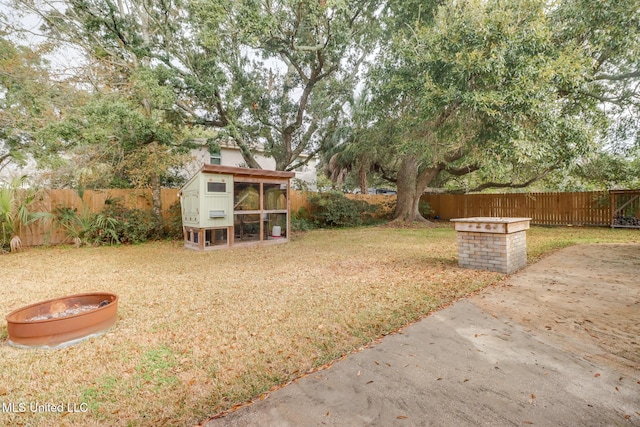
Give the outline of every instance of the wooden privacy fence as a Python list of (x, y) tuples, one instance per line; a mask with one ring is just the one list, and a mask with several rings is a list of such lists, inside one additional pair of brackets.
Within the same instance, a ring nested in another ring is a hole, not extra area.
[[(489, 194), (453, 195), (448, 194), (424, 195), (421, 200), (428, 202), (433, 211), (432, 216), (444, 220), (457, 218), (483, 216), (496, 217), (527, 217), (532, 218), (531, 224), (544, 225), (576, 225), (609, 226), (612, 222), (611, 198), (609, 191), (595, 192), (551, 193)], [(66, 207), (75, 209), (80, 213), (85, 209), (91, 212), (101, 212), (107, 199), (118, 199), (124, 207), (151, 210), (151, 189), (128, 189), (86, 190), (81, 198), (75, 190), (63, 189), (44, 190), (32, 210), (46, 212), (54, 212), (57, 207)], [(44, 222), (35, 225), (20, 234), (25, 246), (41, 245), (47, 243), (55, 244), (63, 242), (66, 236), (57, 230), (50, 231), (51, 223)], [(291, 211), (295, 212), (303, 207), (309, 210), (308, 193), (293, 190), (290, 197)], [(163, 189), (161, 193), (163, 216), (167, 217), (170, 206), (178, 201), (178, 189)], [(346, 194), (348, 198), (366, 201), (371, 204), (384, 204), (394, 200), (396, 196), (384, 195), (364, 195)]]
[[(444, 220), (469, 217), (525, 217), (532, 218), (531, 224), (542, 225), (570, 225), (610, 226), (612, 220), (610, 204), (610, 195), (608, 191), (595, 191), (595, 192), (492, 194), (434, 194), (422, 196), (421, 200), (429, 203), (433, 212), (431, 216)], [(383, 204), (396, 197), (387, 195), (363, 195), (345, 194), (348, 198), (364, 200), (372, 204)], [(293, 212), (302, 207), (309, 209), (308, 193), (293, 191), (291, 199), (291, 208)]]
[[(124, 207), (151, 211), (151, 189), (119, 189), (97, 190), (85, 190), (81, 199), (77, 191), (70, 189), (50, 189), (41, 191), (38, 195), (36, 203), (29, 209), (33, 211), (54, 213), (57, 208), (72, 208), (80, 215), (85, 211), (96, 213), (102, 211), (107, 200), (118, 200)], [(51, 221), (40, 221), (19, 234), (25, 246), (33, 246), (47, 244), (56, 244), (64, 242), (67, 237), (64, 233), (58, 230), (52, 230)], [(162, 189), (161, 195), (163, 216), (167, 217), (170, 206), (178, 200), (177, 193), (179, 189)]]
[(548, 193), (528, 193), (508, 194), (424, 195), (421, 200), (428, 202), (433, 211), (432, 215), (444, 220), (459, 218), (484, 216), (489, 217), (527, 217), (532, 218), (531, 223), (539, 225), (576, 225), (607, 226), (611, 225), (611, 219), (610, 196), (608, 191), (597, 191), (595, 192)]

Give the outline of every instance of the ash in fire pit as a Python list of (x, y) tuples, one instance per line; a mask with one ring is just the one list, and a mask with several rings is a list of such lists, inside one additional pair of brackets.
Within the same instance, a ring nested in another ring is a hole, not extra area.
[(79, 314), (88, 311), (94, 310), (98, 308), (98, 305), (84, 305), (86, 306), (81, 306), (70, 308), (60, 312), (50, 313), (50, 314), (35, 316), (27, 321), (34, 321), (51, 319), (55, 319), (63, 317), (68, 316)]

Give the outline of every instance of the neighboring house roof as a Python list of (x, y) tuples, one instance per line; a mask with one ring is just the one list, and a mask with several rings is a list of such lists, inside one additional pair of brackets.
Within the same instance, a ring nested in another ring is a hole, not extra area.
[[(240, 148), (236, 141), (231, 138), (216, 140), (221, 149), (226, 148), (240, 150)], [(264, 156), (265, 152), (264, 145), (260, 143), (256, 143), (251, 146), (251, 151)], [(208, 146), (207, 138), (195, 138), (193, 141), (202, 146)], [(297, 156), (303, 158), (316, 157), (305, 152), (302, 152)]]
[[(185, 178), (191, 177), (198, 172), (203, 164), (208, 165), (212, 164), (225, 166), (246, 168), (247, 166), (240, 149), (234, 141), (225, 139), (218, 142), (220, 149), (220, 153), (211, 154), (205, 138), (197, 138), (193, 141), (200, 145), (200, 147), (192, 150), (192, 161), (183, 167), (182, 174)], [(304, 183), (307, 188), (313, 190), (316, 188), (317, 172), (315, 156), (305, 153), (300, 155), (299, 160), (309, 160), (308, 164), (296, 167), (294, 178)], [(262, 146), (258, 146), (253, 149), (255, 155), (254, 158), (263, 170), (275, 170), (276, 166), (275, 159), (264, 154)]]

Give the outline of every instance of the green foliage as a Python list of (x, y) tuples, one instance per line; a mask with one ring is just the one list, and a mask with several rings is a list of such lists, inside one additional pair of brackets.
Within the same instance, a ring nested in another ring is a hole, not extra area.
[[(26, 176), (13, 178), (11, 182), (7, 183), (1, 183), (0, 188), (0, 253), (8, 248), (13, 251), (21, 248), (21, 242), (19, 235), (23, 229), (38, 221), (46, 220), (50, 217), (48, 213), (31, 211), (34, 203), (38, 201), (39, 190), (34, 188), (22, 188), (26, 181)], [(13, 247), (11, 242), (13, 239)]]
[[(399, 217), (413, 219), (416, 200), (428, 187), (467, 191), (480, 191), (487, 188), (523, 188), (559, 169), (566, 170), (597, 149), (608, 129), (612, 113), (636, 118), (638, 65), (637, 20), (637, 0), (616, 2), (615, 6), (602, 2), (593, 7), (592, 2), (581, 0), (564, 0), (549, 8), (548, 2), (540, 0), (488, 0), (421, 2), (410, 0), (405, 4), (391, 3), (382, 16), (393, 31), (383, 38), (376, 64), (370, 68), (367, 81), (368, 95), (363, 110), (366, 114), (360, 137), (355, 133), (349, 143), (361, 145), (354, 152), (365, 155), (371, 170), (398, 185)], [(633, 29), (627, 34), (606, 22), (619, 22)], [(637, 119), (620, 121), (630, 130)], [(353, 173), (359, 162), (347, 159)], [(621, 131), (615, 135), (630, 136)]]
[(137, 381), (153, 384), (156, 391), (165, 386), (177, 383), (178, 379), (174, 374), (173, 369), (178, 363), (176, 354), (169, 348), (163, 345), (157, 348), (154, 348), (143, 354), (138, 365), (136, 367), (136, 372), (135, 376)]
[(430, 217), (434, 212), (431, 207), (429, 203), (426, 201), (420, 200), (419, 203), (418, 210), (421, 215), (425, 218)]
[[(188, 152), (191, 145), (182, 137), (181, 128), (165, 119), (161, 109), (146, 110), (137, 98), (146, 94), (134, 92), (128, 95), (117, 93), (96, 95), (88, 102), (63, 121), (51, 123), (40, 135), (47, 147), (57, 153), (66, 153), (68, 160), (57, 159), (53, 165), (55, 172), (51, 174), (55, 184), (77, 188), (138, 188), (151, 186), (157, 177), (168, 182), (177, 182), (173, 170), (183, 164), (188, 158)], [(147, 105), (164, 105), (166, 100), (150, 98)], [(135, 90), (151, 90), (151, 95), (160, 96), (146, 85), (134, 86)]]
[(180, 201), (177, 201), (170, 206), (167, 213), (168, 218), (164, 222), (165, 227), (164, 232), (166, 238), (174, 240), (183, 240), (183, 235), (182, 214)]
[(132, 244), (145, 242), (153, 238), (157, 238), (156, 229), (156, 221), (150, 212), (137, 209), (127, 209), (116, 199), (108, 199), (101, 213), (93, 213), (83, 202), (83, 207), (79, 212), (77, 208), (58, 206), (54, 211), (54, 227), (63, 230), (67, 237), (77, 246), (84, 244), (95, 246), (105, 244), (109, 245), (116, 244)]
[(311, 206), (309, 217), (317, 227), (351, 227), (371, 223), (376, 209), (375, 207), (364, 201), (348, 199), (343, 193), (334, 191), (323, 193), (317, 193), (311, 194), (308, 198)]
[(157, 223), (151, 212), (134, 208), (132, 209), (126, 208), (116, 199), (107, 200), (101, 214), (97, 215), (95, 219), (103, 221), (105, 225), (104, 230), (109, 230), (108, 234), (104, 237), (111, 238), (116, 242), (124, 244), (135, 244), (145, 242), (151, 239), (159, 237), (156, 232), (157, 228)]
[(291, 217), (291, 226), (292, 230), (297, 231), (306, 231), (311, 230), (315, 228), (314, 222), (310, 218), (310, 213), (306, 208), (302, 207), (295, 212), (292, 212)]
[(78, 247), (84, 244), (87, 245), (97, 246), (101, 244), (116, 244), (120, 242), (117, 230), (119, 226), (118, 220), (102, 213), (96, 214), (90, 211), (88, 207), (83, 204), (83, 208), (80, 212), (75, 208), (64, 207), (60, 206), (54, 209), (54, 226), (59, 229), (63, 230), (67, 237)]
[(30, 157), (39, 158), (48, 155), (48, 150), (42, 148), (37, 141), (37, 135), (43, 128), (59, 119), (60, 115), (66, 113), (72, 100), (83, 98), (82, 93), (63, 82), (52, 82), (45, 57), (50, 51), (49, 46), (21, 46), (14, 42), (19, 37), (5, 36), (14, 29), (7, 28), (3, 18), (0, 23), (0, 171), (9, 165), (24, 166)]
[(93, 412), (97, 414), (99, 413), (100, 406), (106, 402), (112, 401), (112, 392), (118, 385), (118, 378), (111, 376), (105, 376), (95, 380), (93, 386), (83, 389), (80, 395), (80, 401), (87, 404), (88, 408)]

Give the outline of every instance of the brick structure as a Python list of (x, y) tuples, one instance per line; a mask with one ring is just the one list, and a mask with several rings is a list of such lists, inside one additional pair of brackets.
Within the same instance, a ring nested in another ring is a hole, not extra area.
[(457, 237), (459, 261), (460, 267), (484, 270), (495, 271), (508, 274), (512, 273), (526, 266), (526, 231), (529, 227), (530, 218), (507, 218), (478, 217), (474, 218), (453, 219)]

